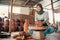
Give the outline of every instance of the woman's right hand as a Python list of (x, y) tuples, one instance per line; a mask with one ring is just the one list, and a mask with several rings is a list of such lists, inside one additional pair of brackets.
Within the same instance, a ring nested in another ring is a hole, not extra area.
[(39, 20), (35, 22), (35, 25), (39, 27), (40, 27), (44, 24)]

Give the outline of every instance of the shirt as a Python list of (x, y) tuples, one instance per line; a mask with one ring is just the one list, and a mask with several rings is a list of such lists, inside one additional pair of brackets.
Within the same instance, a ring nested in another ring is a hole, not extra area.
[(40, 15), (36, 12), (35, 13), (35, 21), (40, 20), (44, 20), (43, 23), (47, 21), (48, 19), (48, 12), (44, 12), (44, 13)]

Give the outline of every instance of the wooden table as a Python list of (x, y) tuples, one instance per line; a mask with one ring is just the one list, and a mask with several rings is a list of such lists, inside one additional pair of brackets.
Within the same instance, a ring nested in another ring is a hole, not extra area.
[(29, 27), (29, 29), (36, 31), (40, 31), (40, 40), (44, 40), (45, 38), (43, 31), (44, 30), (46, 30), (47, 26), (46, 28), (44, 27)]

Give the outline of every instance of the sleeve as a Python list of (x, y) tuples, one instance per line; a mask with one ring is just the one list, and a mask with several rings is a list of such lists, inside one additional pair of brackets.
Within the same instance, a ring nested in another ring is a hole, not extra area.
[(37, 21), (37, 12), (35, 12), (35, 21)]
[(45, 12), (44, 16), (44, 20), (43, 23), (47, 22), (48, 24), (49, 22), (49, 17), (48, 12)]

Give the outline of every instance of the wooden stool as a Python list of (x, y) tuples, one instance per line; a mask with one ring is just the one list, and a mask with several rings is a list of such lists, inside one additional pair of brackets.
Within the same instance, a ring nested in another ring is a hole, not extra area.
[(45, 37), (43, 31), (40, 31), (40, 40), (45, 40)]

